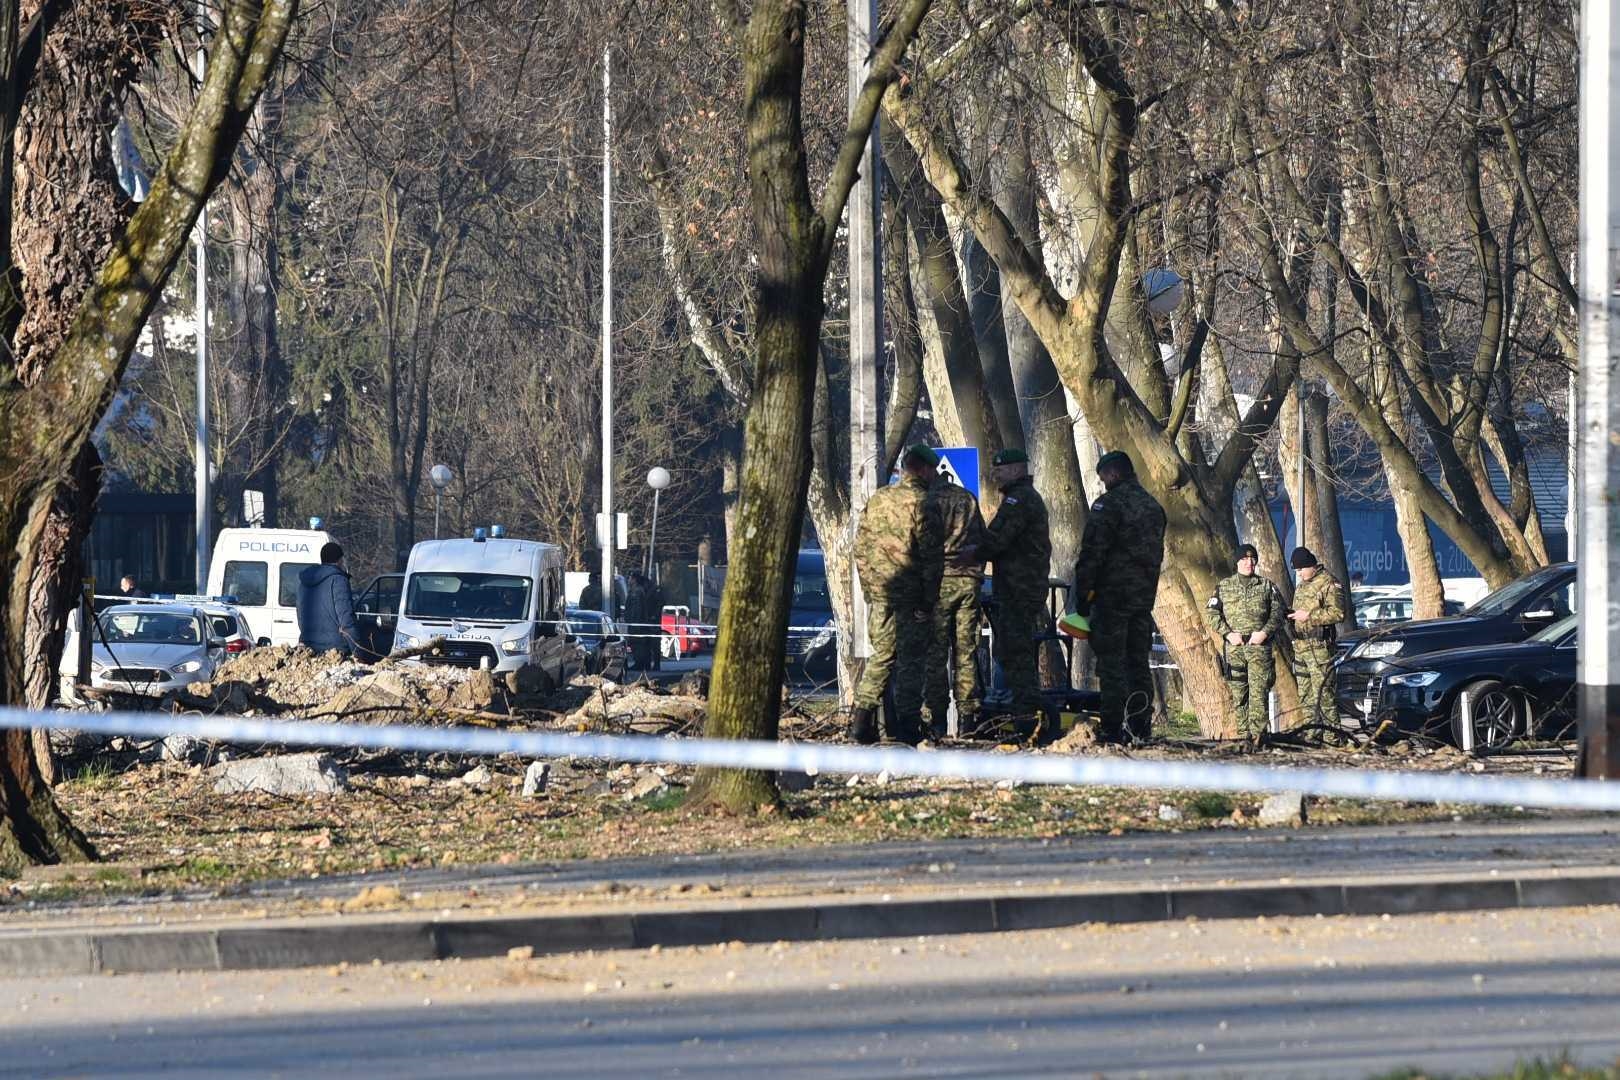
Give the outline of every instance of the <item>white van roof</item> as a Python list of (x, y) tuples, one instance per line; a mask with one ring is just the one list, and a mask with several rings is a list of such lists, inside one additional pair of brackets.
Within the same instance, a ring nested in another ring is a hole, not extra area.
[(214, 549), (216, 559), (245, 555), (262, 555), (271, 553), (295, 556), (309, 556), (307, 561), (318, 562), (321, 547), (332, 539), (326, 531), (258, 528), (227, 528), (220, 530)]
[(563, 563), (563, 550), (558, 546), (538, 541), (502, 538), (479, 541), (463, 538), (419, 542), (412, 547), (406, 573), (437, 572), (471, 572), (533, 576), (536, 567), (545, 568)]

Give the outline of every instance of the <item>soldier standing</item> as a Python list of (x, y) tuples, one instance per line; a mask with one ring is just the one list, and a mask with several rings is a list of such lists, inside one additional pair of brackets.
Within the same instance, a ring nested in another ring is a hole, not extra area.
[[(960, 563), (961, 554), (982, 542), (984, 524), (976, 498), (941, 472), (930, 483), (930, 496), (939, 507), (943, 526), (945, 567), (934, 615), (924, 698), (930, 715), (933, 738), (943, 737), (953, 682), (960, 730), (971, 730), (980, 707), (980, 688), (975, 655), (980, 636), (982, 570), (977, 565)], [(954, 662), (954, 673), (946, 670)]]
[(892, 734), (909, 743), (922, 742), (921, 709), (933, 610), (939, 592), (943, 566), (943, 530), (939, 507), (929, 496), (929, 482), (940, 462), (932, 448), (920, 443), (908, 448), (902, 460), (903, 480), (871, 494), (857, 531), (855, 555), (862, 588), (868, 604), (868, 635), (872, 651), (855, 692), (849, 733), (856, 742), (873, 743), (879, 738), (874, 713), (892, 674), (896, 709)]
[(1307, 720), (1319, 723), (1337, 722), (1337, 712), (1330, 675), (1333, 644), (1336, 638), (1337, 625), (1345, 616), (1342, 586), (1320, 565), (1316, 556), (1308, 548), (1298, 547), (1291, 553), (1290, 564), (1299, 574), (1294, 599), (1295, 609), (1287, 615), (1293, 624), (1295, 669), (1300, 689), (1301, 704)]
[(1267, 730), (1269, 695), (1276, 675), (1271, 640), (1283, 625), (1284, 603), (1275, 586), (1255, 573), (1259, 557), (1253, 544), (1241, 544), (1236, 551), (1236, 573), (1220, 581), (1205, 610), (1206, 622), (1224, 641), (1229, 693), (1244, 734), (1253, 742), (1258, 743)]
[(1041, 706), (1036, 630), (1049, 621), (1045, 605), (1049, 582), (1051, 545), (1047, 509), (1029, 474), (1028, 457), (1022, 449), (1006, 449), (995, 455), (993, 477), (1004, 496), (996, 515), (986, 528), (983, 542), (968, 557), (972, 561), (993, 563), (992, 588), (997, 610), (994, 618), (996, 650), (1011, 697), (1011, 712), (1018, 715), (1037, 713)]
[(1104, 738), (1146, 741), (1151, 735), (1153, 684), (1150, 662), (1153, 630), (1152, 614), (1163, 557), (1166, 519), (1162, 506), (1138, 483), (1130, 456), (1118, 450), (1102, 455), (1096, 470), (1106, 490), (1090, 508), (1075, 572), (1073, 592), (1076, 612), (1090, 619), (1090, 642), (1095, 653), (1101, 690), (1101, 727)]

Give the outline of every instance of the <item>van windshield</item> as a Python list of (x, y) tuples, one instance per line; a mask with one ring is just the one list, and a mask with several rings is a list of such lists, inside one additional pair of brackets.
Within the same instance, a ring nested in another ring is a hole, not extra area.
[(831, 611), (831, 601), (827, 579), (824, 574), (812, 572), (800, 572), (795, 578), (791, 608), (798, 609), (820, 611)]
[(411, 575), (408, 582), (405, 615), (411, 618), (511, 623), (528, 619), (531, 578), (508, 575), (466, 572), (462, 573), (419, 573)]

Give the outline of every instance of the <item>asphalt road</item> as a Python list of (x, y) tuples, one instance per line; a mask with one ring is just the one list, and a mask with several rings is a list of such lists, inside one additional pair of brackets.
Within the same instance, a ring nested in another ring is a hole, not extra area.
[(1620, 1048), (1620, 908), (1597, 908), (1406, 917), (1235, 921), (1073, 929), (987, 936), (583, 954), (570, 956), (288, 972), (1, 980), (0, 1077), (519, 1076), (887, 1077), (1160, 1076), (1366, 1077), (1404, 1066), (1456, 1073), (1501, 1069), (1522, 1058), (1567, 1051), (1584, 1064), (1613, 1062)]

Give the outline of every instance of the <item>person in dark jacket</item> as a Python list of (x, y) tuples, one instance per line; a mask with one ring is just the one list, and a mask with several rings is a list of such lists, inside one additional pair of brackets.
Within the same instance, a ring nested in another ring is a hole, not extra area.
[(307, 568), (300, 573), (297, 606), (300, 643), (317, 652), (337, 651), (347, 656), (355, 653), (358, 643), (349, 575), (342, 568), (343, 548), (334, 541), (321, 547), (321, 565)]
[(133, 599), (142, 599), (149, 598), (150, 594), (146, 591), (138, 587), (136, 580), (131, 575), (124, 575), (120, 582), (120, 595)]

